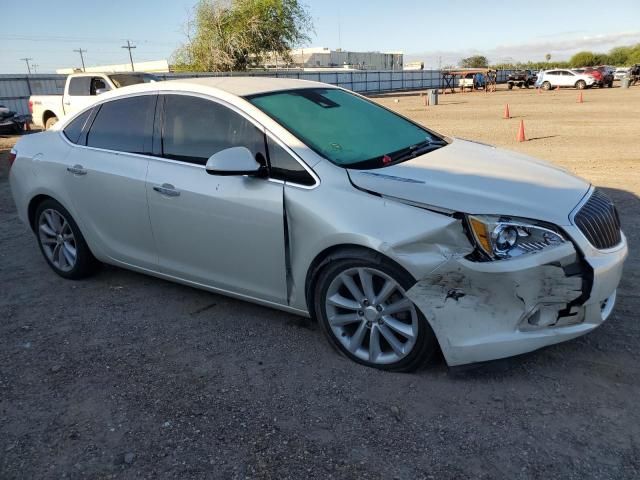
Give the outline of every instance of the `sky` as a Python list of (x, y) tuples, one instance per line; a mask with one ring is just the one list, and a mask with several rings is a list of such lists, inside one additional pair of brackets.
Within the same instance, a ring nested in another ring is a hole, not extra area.
[[(431, 0), (302, 0), (308, 7), (316, 30), (307, 46), (337, 48), (358, 51), (403, 51), (406, 61), (421, 60), (429, 67), (456, 64), (461, 58), (473, 54), (484, 54), (494, 63), (531, 60), (542, 61), (546, 53), (559, 60), (566, 59), (579, 50), (607, 51), (615, 46), (640, 43), (640, 0), (591, 1), (557, 0), (505, 1)], [(21, 58), (28, 57), (38, 73), (51, 73), (60, 68), (80, 66), (80, 57), (73, 49), (84, 49), (86, 66), (128, 62), (128, 51), (120, 47), (129, 39), (137, 47), (133, 52), (134, 61), (170, 59), (172, 53), (185, 39), (185, 24), (197, 0), (110, 0), (102, 3), (73, 0), (31, 0), (27, 2), (0, 0), (0, 73), (26, 73), (26, 63)]]

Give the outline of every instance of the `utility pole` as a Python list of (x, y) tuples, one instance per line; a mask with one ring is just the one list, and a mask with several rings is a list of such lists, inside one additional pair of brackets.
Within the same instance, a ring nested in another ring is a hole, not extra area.
[(31, 74), (31, 70), (29, 62), (33, 58), (23, 58), (19, 59), (25, 61), (27, 66), (28, 72), (28, 74)]
[(78, 53), (80, 54), (82, 66), (83, 72), (85, 72), (85, 66), (83, 54), (87, 52), (87, 50), (82, 50), (84, 49), (81, 48), (73, 50), (73, 51)]
[(127, 40), (127, 44), (128, 45), (120, 47), (123, 48), (128, 49), (129, 53), (132, 72), (134, 71), (134, 65), (132, 57), (132, 53), (131, 50), (136, 48), (136, 46), (131, 45), (129, 40)]
[(33, 64), (31, 65), (34, 71), (34, 74), (37, 74), (37, 68), (40, 66), (36, 64)]

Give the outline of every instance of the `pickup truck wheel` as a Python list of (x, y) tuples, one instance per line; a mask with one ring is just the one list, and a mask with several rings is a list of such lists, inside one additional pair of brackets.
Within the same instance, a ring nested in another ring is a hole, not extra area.
[(541, 87), (542, 87), (543, 90), (550, 90), (551, 88), (551, 86), (550, 82), (546, 81), (544, 82), (543, 82)]
[(580, 80), (576, 83), (575, 87), (580, 90), (585, 89), (586, 87), (586, 82), (582, 80)]
[(58, 118), (55, 116), (48, 118), (45, 123), (45, 130), (49, 130), (54, 124), (58, 122)]

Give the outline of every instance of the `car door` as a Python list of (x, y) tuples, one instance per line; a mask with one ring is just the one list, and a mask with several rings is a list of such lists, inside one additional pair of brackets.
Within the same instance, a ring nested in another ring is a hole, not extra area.
[(553, 86), (561, 85), (561, 76), (558, 74), (561, 72), (555, 71), (551, 71), (549, 72), (545, 72), (542, 80), (548, 82)]
[(150, 160), (147, 182), (147, 192), (151, 222), (158, 251), (161, 271), (172, 276), (211, 287), (279, 303), (286, 303), (286, 276), (283, 207), (283, 182), (274, 180), (247, 176), (216, 176), (206, 173), (205, 164), (210, 156), (226, 148), (241, 146), (247, 147), (260, 162), (265, 162), (265, 132), (233, 107), (212, 99), (189, 95), (167, 94), (160, 96), (161, 121), (157, 125), (155, 135), (163, 139), (153, 146), (158, 158)]
[(573, 86), (575, 82), (575, 74), (572, 72), (565, 70), (566, 71), (561, 71), (561, 86)]
[(66, 160), (65, 184), (78, 216), (78, 222), (90, 245), (96, 245), (110, 260), (149, 269), (157, 269), (157, 257), (149, 219), (145, 184), (149, 158), (145, 154), (151, 153), (154, 114), (157, 95), (153, 93), (111, 100), (95, 107), (82, 133), (77, 139)]

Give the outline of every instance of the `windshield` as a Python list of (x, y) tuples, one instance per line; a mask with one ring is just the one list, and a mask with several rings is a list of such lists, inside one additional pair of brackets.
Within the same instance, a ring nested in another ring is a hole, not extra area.
[(337, 165), (352, 168), (377, 168), (411, 158), (408, 153), (421, 150), (430, 145), (444, 146), (443, 140), (425, 129), (374, 103), (340, 89), (325, 88), (312, 88), (255, 95), (246, 98), (253, 104), (279, 123), (316, 152)]
[(144, 73), (132, 73), (130, 74), (117, 74), (109, 75), (109, 77), (116, 87), (120, 88), (137, 84), (154, 82), (160, 80), (155, 75)]

